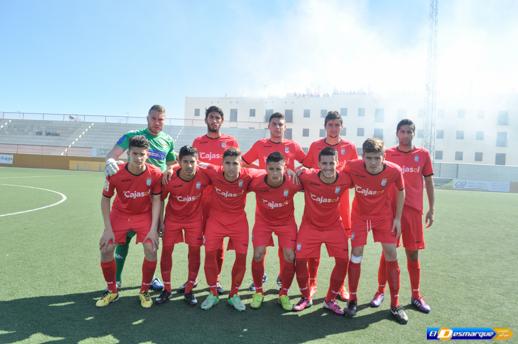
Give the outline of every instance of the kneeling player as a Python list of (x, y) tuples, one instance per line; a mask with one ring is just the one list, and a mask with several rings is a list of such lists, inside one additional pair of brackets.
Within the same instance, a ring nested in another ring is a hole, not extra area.
[(205, 230), (205, 274), (210, 290), (209, 294), (200, 307), (206, 311), (219, 302), (217, 281), (219, 270), (217, 261), (218, 251), (222, 246), (225, 237), (229, 237), (236, 252), (236, 256), (232, 272), (232, 283), (228, 301), (230, 305), (239, 311), (244, 311), (246, 307), (238, 295), (238, 291), (243, 279), (246, 269), (246, 256), (248, 248), (249, 230), (245, 211), (246, 197), (249, 185), (254, 175), (257, 175), (257, 170), (241, 168), (241, 154), (236, 148), (230, 148), (223, 153), (223, 167), (217, 167), (210, 165), (204, 170), (213, 185), (213, 192), (211, 196), (211, 207)]
[(252, 240), (254, 248), (254, 256), (252, 262), (252, 272), (255, 290), (250, 307), (254, 309), (260, 308), (264, 299), (263, 286), (263, 280), (265, 265), (266, 246), (273, 246), (272, 234), (276, 233), (279, 245), (282, 249), (284, 262), (281, 277), (282, 286), (279, 292), (279, 302), (284, 310), (291, 311), (292, 305), (287, 295), (293, 279), (295, 271), (294, 261), (295, 257), (294, 251), (297, 233), (297, 227), (294, 216), (294, 209), (293, 198), (296, 192), (301, 191), (301, 186), (294, 183), (286, 174), (285, 158), (278, 152), (273, 152), (266, 158), (266, 172), (254, 177), (249, 189), (256, 193), (256, 207), (255, 222), (252, 234)]
[(164, 187), (162, 198), (169, 196), (164, 223), (163, 246), (160, 265), (162, 277), (164, 284), (164, 290), (155, 301), (158, 305), (168, 301), (171, 295), (171, 280), (172, 256), (174, 244), (186, 241), (188, 248), (188, 278), (184, 286), (184, 298), (189, 305), (196, 305), (197, 301), (192, 291), (197, 277), (200, 265), (200, 248), (203, 242), (203, 225), (201, 199), (204, 190), (209, 182), (208, 178), (199, 171), (197, 164), (198, 153), (196, 149), (190, 146), (185, 146), (180, 149), (179, 156), (180, 168), (175, 170), (171, 179)]
[[(105, 228), (100, 240), (101, 266), (108, 288), (104, 295), (96, 302), (96, 307), (104, 307), (117, 300), (119, 295), (116, 284), (116, 264), (114, 260), (114, 252), (116, 245), (125, 243), (128, 232), (135, 232), (137, 236), (137, 243), (142, 241), (145, 255), (142, 267), (142, 282), (139, 296), (142, 308), (150, 308), (153, 303), (148, 291), (153, 277), (157, 262), (158, 235), (157, 229), (161, 204), (160, 196), (161, 190), (161, 173), (159, 169), (145, 162), (148, 157), (149, 143), (144, 136), (135, 136), (130, 139), (128, 153), (129, 163), (119, 165), (119, 171), (115, 174), (106, 178), (101, 205), (103, 219)], [(110, 200), (116, 190), (117, 195), (110, 212)]]
[[(405, 195), (403, 178), (401, 169), (398, 165), (384, 160), (384, 150), (383, 141), (376, 139), (367, 139), (363, 144), (363, 160), (355, 160), (348, 163), (345, 170), (350, 177), (355, 188), (355, 196), (352, 208), (352, 235), (351, 239), (352, 253), (349, 268), (349, 286), (350, 298), (345, 314), (351, 317), (356, 315), (357, 309), (357, 291), (359, 282), (363, 249), (367, 241), (367, 232), (372, 231), (375, 242), (381, 243), (386, 261), (386, 266), (391, 296), (391, 314), (399, 323), (406, 324), (409, 320), (404, 310), (400, 307), (398, 297), (400, 281), (400, 270), (398, 266), (396, 244), (401, 233), (401, 218)], [(393, 187), (397, 187), (396, 210), (394, 214), (389, 190)]]
[(297, 239), (296, 254), (296, 268), (297, 278), (302, 297), (293, 310), (300, 311), (311, 306), (312, 302), (309, 285), (308, 259), (319, 257), (322, 243), (326, 245), (329, 256), (335, 258), (335, 265), (331, 275), (329, 288), (325, 298), (324, 307), (339, 315), (344, 315), (343, 311), (337, 303), (336, 299), (346, 276), (348, 261), (348, 249), (347, 236), (345, 232), (340, 214), (340, 200), (343, 193), (348, 191), (351, 183), (347, 174), (337, 172), (338, 159), (336, 150), (330, 147), (326, 147), (320, 151), (318, 158), (320, 170), (303, 170), (299, 177), (305, 191), (305, 205), (303, 217)]

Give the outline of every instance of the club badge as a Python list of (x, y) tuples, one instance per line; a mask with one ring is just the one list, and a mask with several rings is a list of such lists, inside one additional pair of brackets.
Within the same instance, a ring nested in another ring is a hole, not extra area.
[(343, 148), (341, 150), (341, 155), (345, 155), (346, 154), (346, 150), (347, 149)]
[(387, 179), (385, 178), (384, 177), (381, 181), (381, 186), (384, 187), (387, 185)]
[(289, 190), (287, 189), (285, 189), (283, 193), (284, 197), (286, 197), (286, 199), (289, 195)]
[(243, 186), (243, 180), (239, 180), (238, 183), (238, 185), (241, 189)]
[(335, 189), (335, 194), (339, 194), (341, 190), (341, 187), (339, 186), (338, 185)]
[(221, 146), (222, 148), (226, 148), (227, 147), (226, 142), (221, 142)]
[(289, 147), (285, 147), (284, 151), (285, 149), (285, 153), (289, 153), (290, 152)]
[(149, 188), (150, 187), (152, 183), (152, 179), (151, 178), (147, 178), (146, 180), (146, 184)]
[(200, 190), (201, 188), (201, 182), (197, 181), (199, 182), (196, 182), (195, 186), (197, 190)]
[(417, 154), (414, 158), (415, 163), (416, 162), (419, 162), (419, 157)]

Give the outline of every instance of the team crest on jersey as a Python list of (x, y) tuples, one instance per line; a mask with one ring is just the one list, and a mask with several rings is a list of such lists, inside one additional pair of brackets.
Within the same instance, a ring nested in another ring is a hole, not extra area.
[(414, 158), (415, 163), (416, 162), (419, 162), (419, 157), (417, 154)]
[(239, 180), (238, 183), (239, 187), (242, 188), (243, 186), (243, 180)]
[(198, 188), (198, 191), (201, 187), (201, 182), (197, 181), (199, 182), (196, 182), (195, 186), (197, 190)]
[(381, 186), (384, 187), (387, 185), (387, 179), (385, 178), (384, 177), (381, 181)]
[(221, 146), (222, 148), (226, 148), (227, 147), (226, 142), (221, 142)]
[(284, 197), (288, 197), (289, 195), (289, 190), (287, 189), (286, 188), (283, 192)]
[(289, 147), (285, 147), (285, 153), (289, 153), (290, 152)]
[(301, 251), (302, 248), (302, 244), (298, 243), (297, 242), (296, 249), (297, 251)]
[(335, 189), (335, 194), (339, 194), (341, 190), (341, 187), (339, 186), (338, 185)]
[(146, 184), (149, 188), (151, 186), (152, 180), (151, 178), (147, 178), (146, 180)]
[(343, 148), (341, 150), (341, 155), (345, 155), (346, 154), (346, 150), (347, 149)]

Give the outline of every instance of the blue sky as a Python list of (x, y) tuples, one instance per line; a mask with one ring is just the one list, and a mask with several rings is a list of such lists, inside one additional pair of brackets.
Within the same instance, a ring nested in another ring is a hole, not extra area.
[[(58, 1), (0, 0), (0, 111), (13, 111), (121, 115), (144, 114), (151, 104), (157, 103), (165, 105), (170, 115), (176, 117), (182, 114), (185, 96), (274, 95), (312, 90), (325, 92), (334, 89), (364, 89), (386, 91), (410, 84), (412, 89), (423, 83), (426, 52), (428, 1), (420, 0), (396, 1), (384, 0), (372, 1), (201, 1), (192, 3), (185, 1)], [(446, 66), (442, 75), (452, 75), (451, 70), (459, 70), (459, 81), (472, 76), (474, 69), (487, 71), (481, 76), (487, 81), (499, 78), (517, 56), (511, 38), (516, 31), (517, 5), (512, 1), (463, 1), (440, 1), (440, 43), (444, 44), (440, 61)], [(466, 64), (454, 57), (464, 53), (477, 56), (474, 62)], [(516, 86), (510, 81), (503, 86), (512, 89)], [(459, 50), (459, 40), (467, 46)], [(462, 80), (456, 87), (465, 88)], [(396, 86), (395, 79), (405, 81)]]

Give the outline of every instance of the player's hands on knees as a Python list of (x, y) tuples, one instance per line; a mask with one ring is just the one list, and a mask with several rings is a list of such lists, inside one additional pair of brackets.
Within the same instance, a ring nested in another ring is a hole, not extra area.
[(397, 219), (394, 219), (393, 223), (392, 232), (398, 240), (401, 235), (401, 221)]
[(294, 171), (290, 169), (287, 169), (287, 173), (288, 177), (295, 185), (299, 185), (300, 183), (300, 181), (298, 177), (298, 174)]
[(99, 247), (102, 251), (103, 248), (105, 248), (110, 245), (114, 245), (115, 240), (114, 235), (112, 230), (104, 229), (106, 230), (104, 230), (99, 242)]
[(151, 242), (153, 251), (157, 251), (158, 250), (159, 240), (159, 236), (157, 231), (155, 230), (150, 230), (145, 239), (144, 238), (144, 242), (148, 241)]
[(116, 159), (111, 158), (106, 161), (105, 170), (105, 175), (107, 176), (111, 176), (118, 172), (119, 169), (118, 164), (121, 162), (119, 161), (114, 160)]
[(434, 213), (432, 209), (431, 209), (426, 213), (425, 220), (426, 228), (430, 228), (433, 224), (434, 220)]

